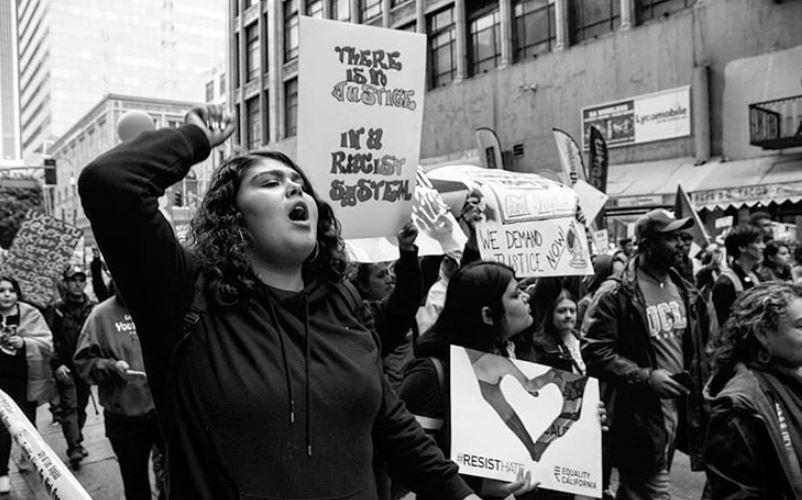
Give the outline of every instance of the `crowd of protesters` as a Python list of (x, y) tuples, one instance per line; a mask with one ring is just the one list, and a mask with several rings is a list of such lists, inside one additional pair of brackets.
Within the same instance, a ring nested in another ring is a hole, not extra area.
[[(544, 489), (527, 473), (508, 483), (461, 475), (450, 460), (450, 414), (449, 347), (455, 345), (506, 358), (500, 372), (478, 382), (484, 399), (535, 457), (550, 444), (533, 439), (499, 387), (501, 375), (527, 380), (509, 359), (532, 361), (576, 377), (555, 379), (565, 395), (576, 392), (570, 385), (590, 375), (600, 380), (604, 498), (669, 499), (671, 468), (676, 450), (688, 454), (692, 469), (707, 473), (702, 499), (802, 499), (802, 249), (793, 241), (774, 240), (770, 215), (759, 211), (701, 249), (694, 238), (693, 221), (657, 209), (638, 217), (632, 234), (613, 249), (595, 249), (592, 276), (520, 279), (508, 265), (480, 260), (475, 228), (483, 216), (480, 194), (471, 192), (457, 218), (469, 241), (463, 250), (441, 257), (418, 258), (415, 226), (410, 222), (398, 232), (399, 259), (393, 263), (349, 264), (336, 217), (297, 164), (283, 154), (261, 150), (231, 157), (217, 170), (193, 223), (191, 245), (182, 245), (158, 209), (158, 198), (234, 131), (229, 115), (216, 105), (190, 110), (183, 128), (144, 132), (99, 157), (84, 169), (77, 185), (99, 247), (91, 264), (91, 288), (82, 266), (65, 268), (60, 298), (42, 312), (26, 304), (14, 276), (0, 276), (0, 385), (35, 423), (36, 406), (49, 400), (64, 431), (67, 461), (76, 469), (87, 455), (81, 440), (90, 384), (97, 384), (107, 435), (120, 464), (126, 499), (150, 498), (149, 458), (158, 469), (156, 489), (163, 498), (293, 498), (398, 499), (412, 490), (420, 499), (477, 498), (566, 499), (574, 496)], [(8, 492), (9, 436), (0, 425), (0, 493)], [(574, 398), (566, 395), (560, 419), (578, 419)]]

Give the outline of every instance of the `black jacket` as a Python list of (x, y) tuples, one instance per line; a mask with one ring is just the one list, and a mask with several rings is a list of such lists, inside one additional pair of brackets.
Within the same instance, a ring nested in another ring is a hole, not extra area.
[[(616, 277), (604, 283), (596, 294), (586, 316), (582, 329), (586, 343), (581, 350), (589, 374), (608, 384), (610, 398), (605, 402), (611, 423), (612, 462), (616, 467), (629, 471), (653, 472), (665, 466), (664, 458), (667, 436), (660, 399), (648, 384), (650, 374), (656, 367), (655, 353), (648, 332), (645, 300), (636, 280), (636, 268), (638, 259), (634, 259), (620, 277)], [(677, 447), (690, 455), (692, 468), (699, 471), (702, 467), (702, 450), (706, 416), (702, 394), (702, 390), (709, 373), (709, 361), (706, 346), (718, 327), (715, 318), (708, 305), (693, 286), (684, 280), (672, 269), (669, 276), (678, 287), (684, 301), (688, 317), (688, 327), (682, 341), (685, 368), (691, 375), (693, 387), (689, 396), (680, 401), (680, 425), (677, 438)]]
[(97, 303), (89, 298), (86, 294), (82, 294), (83, 299), (79, 301), (66, 297), (56, 302), (45, 315), (49, 320), (52, 333), (54, 346), (53, 355), (50, 361), (53, 370), (63, 365), (74, 371), (73, 357), (75, 353), (78, 339), (84, 324), (90, 313)]
[(169, 498), (213, 499), (236, 498), (311, 498), (373, 500), (376, 496), (371, 459), (376, 449), (389, 459), (391, 471), (405, 483), (444, 498), (462, 498), (471, 492), (457, 474), (457, 467), (446, 459), (402, 405), (381, 374), (380, 348), (373, 334), (362, 323), (358, 309), (349, 299), (345, 284), (310, 283), (299, 293), (280, 292), (263, 286), (255, 296), (233, 307), (221, 307), (206, 299), (199, 262), (194, 255), (181, 246), (157, 205), (166, 188), (183, 178), (191, 166), (209, 156), (210, 146), (201, 129), (191, 125), (147, 133), (106, 153), (84, 169), (78, 183), (83, 206), (115, 282), (135, 321), (154, 401), (166, 439)]
[(793, 452), (784, 447), (779, 423), (771, 401), (765, 394), (752, 370), (743, 364), (737, 364), (733, 373), (715, 375), (705, 388), (705, 395), (711, 406), (711, 416), (708, 428), (704, 457), (709, 486), (714, 500), (743, 499), (789, 500), (802, 498), (802, 457), (793, 457)]

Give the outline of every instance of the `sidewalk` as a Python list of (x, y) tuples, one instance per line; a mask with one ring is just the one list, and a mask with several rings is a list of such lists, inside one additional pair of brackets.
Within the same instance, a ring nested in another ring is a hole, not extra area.
[[(97, 416), (90, 400), (87, 410), (87, 419), (84, 429), (84, 445), (90, 454), (82, 463), (80, 470), (72, 472), (94, 500), (118, 500), (124, 497), (117, 460), (105, 435), (102, 408)], [(50, 498), (44, 488), (36, 471), (20, 472), (17, 465), (21, 451), (15, 444), (12, 448), (12, 459), (9, 473), (12, 490), (10, 496), (0, 497), (3, 500), (46, 500)], [(44, 439), (60, 458), (66, 462), (66, 447), (60, 425), (54, 425), (46, 404), (38, 408), (37, 417), (37, 428)]]

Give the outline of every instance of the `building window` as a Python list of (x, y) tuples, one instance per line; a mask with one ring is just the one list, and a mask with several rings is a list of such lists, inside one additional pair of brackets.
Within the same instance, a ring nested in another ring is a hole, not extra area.
[(569, 16), (573, 37), (572, 41), (575, 43), (591, 39), (602, 34), (615, 30), (620, 23), (620, 0), (572, 0), (569, 4)]
[(323, 0), (308, 0), (306, 4), (306, 15), (310, 17), (314, 18), (323, 19)]
[(254, 4), (254, 0), (244, 0), (244, 10), (246, 10)]
[(514, 3), (513, 8), (513, 55), (514, 61), (521, 61), (541, 53), (550, 51), (556, 39), (555, 22), (555, 11), (554, 0), (521, 0)]
[(298, 83), (297, 78), (285, 82), (285, 137), (295, 136), (297, 133), (297, 118), (298, 96)]
[(405, 25), (396, 27), (395, 29), (399, 31), (409, 32), (413, 33), (417, 32), (417, 29), (416, 22), (412, 22)]
[(431, 89), (443, 86), (453, 81), (456, 73), (456, 34), (453, 13), (455, 9), (451, 6), (444, 9), (427, 17), (427, 30), (429, 46), (429, 83)]
[(469, 64), (471, 76), (489, 71), (497, 66), (501, 53), (500, 17), (497, 4), (490, 11), (484, 10), (472, 16), (469, 22)]
[(240, 0), (230, 0), (233, 4), (234, 17), (239, 15), (239, 4)]
[(207, 82), (205, 86), (205, 94), (206, 102), (208, 103), (213, 101), (214, 97), (214, 80)]
[(247, 57), (246, 66), (247, 82), (255, 79), (259, 76), (260, 68), (260, 52), (258, 24), (254, 23), (246, 28), (246, 49)]
[(298, 54), (299, 33), (298, 32), (298, 0), (285, 0), (283, 5), (284, 9), (284, 61), (288, 62), (297, 58)]
[(226, 94), (226, 75), (225, 73), (221, 73), (219, 79), (219, 93), (221, 96)]
[(331, 19), (339, 21), (348, 22), (350, 21), (350, 0), (331, 0)]
[(361, 12), (361, 21), (364, 22), (382, 14), (382, 0), (360, 0)]
[(391, 7), (396, 7), (409, 1), (411, 0), (391, 0)]
[(247, 145), (248, 149), (253, 149), (262, 145), (261, 129), (261, 117), (259, 96), (247, 100), (245, 104), (246, 108)]
[(240, 62), (240, 45), (239, 43), (240, 39), (240, 35), (237, 33), (234, 38), (235, 38), (234, 42), (235, 56), (233, 60), (233, 87), (236, 88), (240, 86), (240, 78), (239, 74)]
[(635, 5), (637, 22), (641, 23), (682, 10), (690, 6), (696, 0), (636, 0)]

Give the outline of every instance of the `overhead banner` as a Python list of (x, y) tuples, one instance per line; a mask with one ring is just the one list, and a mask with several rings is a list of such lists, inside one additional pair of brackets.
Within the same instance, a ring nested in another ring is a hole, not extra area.
[(330, 203), (342, 226), (343, 238), (355, 238), (393, 236), (410, 218), (419, 156), (425, 83), (426, 37), (421, 34), (306, 17), (300, 19), (298, 115), (298, 158), (321, 197)]
[[(444, 201), (442, 196), (434, 187), (423, 169), (419, 166), (416, 183), (412, 219), (419, 232), (416, 241), (419, 256), (447, 254), (459, 259), (467, 241), (467, 237)], [(396, 238), (375, 238), (347, 239), (346, 243), (351, 259), (356, 262), (384, 262), (399, 259), (399, 251)]]
[(68, 264), (83, 234), (81, 230), (60, 220), (31, 210), (27, 215), (12, 243), (7, 256), (0, 266), (0, 273), (11, 275), (18, 280), (26, 300), (38, 306), (45, 306), (50, 302), (55, 288), (56, 279), (59, 279), (66, 264)]
[(575, 218), (578, 198), (575, 192), (563, 184), (545, 179), (535, 174), (500, 171), (467, 166), (452, 166), (430, 171), (429, 176), (433, 179), (463, 182), (480, 190), (483, 195), (484, 218), (477, 225), (477, 238), (482, 259), (502, 262), (513, 268), (519, 277), (581, 275), (593, 274), (585, 228)]
[(586, 150), (590, 148), (591, 126), (596, 127), (602, 135), (609, 147), (616, 147), (682, 137), (691, 136), (690, 85), (659, 92), (639, 96), (619, 101), (586, 107), (581, 110), (583, 137), (583, 143)]
[(565, 176), (564, 183), (572, 186), (579, 180), (587, 180), (584, 163), (581, 150), (575, 140), (568, 134), (560, 129), (554, 128), (553, 133), (558, 150), (561, 166)]
[(590, 166), (588, 178), (588, 182), (595, 188), (606, 194), (607, 181), (609, 164), (609, 155), (606, 143), (603, 136), (595, 126), (590, 126)]
[(450, 358), (451, 459), (459, 466), (459, 473), (502, 481), (515, 481), (519, 470), (530, 472), (533, 482), (540, 482), (540, 488), (600, 498), (602, 485), (601, 442), (602, 434), (598, 413), (599, 397), (598, 380), (558, 370), (547, 366), (503, 357), (451, 345)]

